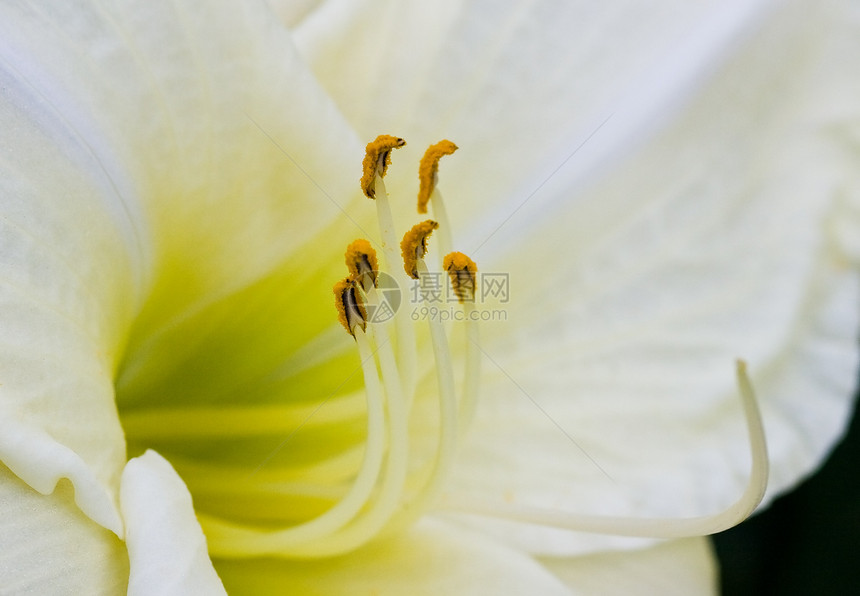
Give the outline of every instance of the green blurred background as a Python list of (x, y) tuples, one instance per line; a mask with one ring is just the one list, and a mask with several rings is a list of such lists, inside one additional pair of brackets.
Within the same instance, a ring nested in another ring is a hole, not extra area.
[(740, 526), (716, 536), (714, 540), (722, 568), (722, 593), (728, 596), (813, 595), (835, 596), (860, 594), (860, 472), (860, 417), (855, 413), (849, 431), (842, 443), (838, 445), (825, 465), (814, 475), (792, 492), (775, 501), (764, 513), (757, 515)]

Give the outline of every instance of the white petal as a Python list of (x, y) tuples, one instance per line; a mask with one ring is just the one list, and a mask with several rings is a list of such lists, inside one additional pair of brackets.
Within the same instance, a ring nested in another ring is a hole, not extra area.
[[(58, 2), (41, 12), (4, 7), (4, 39), (10, 62), (32, 87), (59, 105), (58, 110), (91, 143), (98, 159), (122, 170), (132, 187), (124, 200), (141, 203), (154, 247), (156, 303), (161, 316), (172, 315), (204, 296), (240, 287), (272, 267), (335, 218), (344, 217), (339, 207), (360, 193), (354, 179), (363, 153), (359, 142), (298, 57), (286, 32), (276, 26), (271, 13), (260, 3), (222, 3), (203, 12), (190, 11), (180, 3), (121, 4), (95, 8), (83, 3)], [(43, 31), (61, 30), (46, 41)]]
[[(119, 349), (132, 313), (138, 303), (134, 278), (139, 273), (134, 221), (117, 191), (125, 182), (101, 166), (87, 140), (79, 134), (48, 99), (31, 86), (15, 61), (19, 56), (6, 35), (0, 35), (0, 74), (4, 91), (0, 104), (0, 124), (5, 132), (0, 163), (0, 199), (3, 211), (0, 220), (0, 348), (0, 459), (39, 492), (50, 493), (59, 478), (69, 477), (76, 487), (75, 498), (83, 510), (94, 519), (121, 535), (122, 530), (112, 492), (125, 459), (124, 444), (113, 398), (112, 375), (120, 358)], [(12, 25), (2, 16), (0, 28)]]
[(561, 579), (577, 594), (593, 596), (625, 596), (632, 594), (643, 596), (698, 596), (718, 593), (718, 573), (717, 564), (710, 542), (706, 537), (661, 543), (653, 547), (636, 551), (600, 553), (575, 558), (539, 558), (540, 562)]
[(128, 579), (128, 561), (124, 545), (113, 533), (90, 520), (75, 505), (72, 486), (67, 482), (61, 482), (52, 495), (40, 495), (4, 467), (0, 465), (0, 502), (3, 512), (0, 521), (0, 592), (7, 594), (97, 594), (114, 595), (124, 593)]
[[(860, 97), (860, 63), (856, 60), (833, 60), (834, 56), (855, 56), (860, 49), (860, 38), (856, 30), (860, 9), (855, 3), (839, 3), (833, 12), (839, 23), (830, 26), (826, 34), (829, 41), (827, 52), (816, 66), (820, 80), (815, 82), (815, 87), (819, 92), (816, 96), (826, 115), (821, 121), (831, 135), (834, 143), (841, 151), (832, 153), (826, 158), (851, 171), (856, 171), (860, 156), (860, 117), (858, 113), (856, 97)], [(840, 189), (836, 200), (839, 208), (832, 218), (831, 223), (838, 247), (854, 265), (860, 264), (860, 187), (854, 177)]]
[(268, 3), (281, 22), (290, 28), (295, 26), (316, 9), (322, 0), (268, 0)]
[[(505, 259), (493, 261), (491, 248), (484, 270), (510, 273), (511, 291), (507, 322), (486, 328), (486, 368), (490, 370), (475, 434), (462, 451), (466, 460), (454, 490), (579, 512), (667, 516), (699, 515), (718, 511), (740, 495), (748, 474), (748, 449), (732, 371), (734, 357), (748, 358), (762, 404), (772, 463), (771, 496), (787, 488), (818, 465), (843, 430), (852, 403), (858, 364), (858, 278), (828, 237), (835, 198), (857, 189), (856, 174), (832, 130), (853, 113), (835, 108), (829, 98), (842, 86), (841, 73), (817, 66), (841, 60), (841, 38), (858, 29), (846, 15), (811, 15), (800, 8), (781, 12), (738, 50), (652, 143), (613, 170), (611, 178), (578, 193), (564, 193), (565, 174), (550, 196), (555, 204), (528, 203), (496, 237), (513, 249)], [(576, 552), (601, 543), (593, 538), (523, 529), (516, 539), (539, 551)], [(517, 530), (496, 525), (499, 535), (517, 535)]]
[(493, 543), (481, 536), (457, 529), (441, 522), (428, 520), (420, 523), (404, 535), (375, 543), (343, 557), (315, 562), (302, 562), (277, 560), (215, 561), (230, 595), (252, 594), (256, 595), (293, 593), (302, 594), (398, 596), (404, 594), (419, 596), (445, 594), (470, 595), (563, 595), (569, 593), (558, 579), (527, 555)]
[(126, 539), (130, 564), (129, 585), (128, 592), (129, 596), (199, 594), (204, 595), (226, 594), (209, 558), (205, 538), (195, 516), (190, 494), (182, 481), (167, 461), (153, 451), (147, 451), (144, 455), (129, 461), (123, 473), (121, 488), (121, 506), (127, 530)]

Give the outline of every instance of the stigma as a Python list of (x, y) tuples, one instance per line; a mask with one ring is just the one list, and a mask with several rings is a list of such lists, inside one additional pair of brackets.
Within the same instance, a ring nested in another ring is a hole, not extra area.
[(362, 165), (363, 171), (360, 183), (363, 193), (369, 198), (374, 199), (376, 195), (376, 177), (383, 178), (391, 161), (390, 153), (393, 149), (402, 147), (407, 143), (401, 138), (390, 135), (379, 135), (376, 139), (366, 145), (366, 152)]

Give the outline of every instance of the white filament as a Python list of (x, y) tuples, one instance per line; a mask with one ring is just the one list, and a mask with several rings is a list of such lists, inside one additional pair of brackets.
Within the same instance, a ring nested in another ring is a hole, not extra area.
[(435, 185), (430, 197), (430, 202), (432, 206), (434, 219), (440, 224), (437, 232), (440, 250), (440, 255), (446, 255), (453, 251), (453, 246), (452, 233), (447, 213), (442, 196), (437, 187)]
[(465, 433), (473, 419), (479, 398), (480, 370), (481, 357), (479, 327), (475, 314), (475, 303), (467, 300), (463, 304), (464, 311), (465, 343), (465, 357), (463, 390), (460, 403), (459, 427), (461, 436)]
[(382, 370), (390, 422), (388, 432), (389, 441), (387, 462), (379, 493), (364, 514), (336, 533), (308, 545), (300, 552), (299, 557), (315, 557), (332, 556), (346, 553), (364, 544), (376, 536), (395, 514), (401, 502), (406, 482), (409, 448), (408, 425), (408, 413), (402, 392), (398, 369), (390, 343), (385, 325), (374, 325), (373, 331)]
[[(458, 410), (451, 357), (444, 329), (439, 318), (431, 316), (428, 321), (435, 362), (440, 416), (439, 435), (434, 459), (429, 476), (416, 496), (407, 503), (402, 513), (395, 521), (392, 529), (398, 529), (410, 523), (423, 513), (441, 492), (445, 481), (448, 477), (454, 464), (458, 441)], [(416, 264), (419, 276), (429, 274), (426, 265), (420, 257)]]
[[(401, 261), (397, 251), (399, 245), (395, 235), (395, 230), (387, 191), (382, 177), (377, 172), (375, 180), (375, 201), (385, 261), (389, 272), (401, 285), (405, 278), (402, 271)], [(397, 341), (397, 350), (404, 390), (407, 400), (411, 401), (415, 391), (417, 379), (416, 375), (417, 361), (414, 331), (405, 309), (399, 309), (394, 318)]]
[(476, 514), (575, 531), (625, 536), (665, 539), (700, 536), (718, 533), (734, 526), (746, 519), (762, 500), (767, 486), (768, 472), (768, 457), (764, 431), (754, 392), (743, 362), (737, 361), (737, 380), (746, 420), (752, 460), (750, 477), (745, 491), (735, 502), (716, 514), (687, 518), (642, 518), (584, 515), (543, 508), (511, 505), (475, 499), (464, 495), (448, 495), (441, 505), (445, 510)]

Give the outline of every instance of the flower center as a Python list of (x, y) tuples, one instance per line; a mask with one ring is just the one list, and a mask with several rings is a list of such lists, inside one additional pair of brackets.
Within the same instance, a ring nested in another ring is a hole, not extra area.
[[(429, 342), (415, 340), (421, 332), (405, 310), (394, 305), (387, 317), (381, 309), (391, 288), (403, 293), (406, 281), (396, 249), (396, 233), (383, 178), (390, 164), (392, 150), (406, 144), (402, 139), (385, 135), (368, 144), (360, 188), (375, 202), (382, 240), (382, 267), (369, 240), (352, 241), (344, 254), (348, 276), (334, 286), (337, 317), (355, 341), (354, 348), (331, 329), (332, 312), (304, 296), (294, 280), (313, 281), (332, 272), (326, 266), (309, 274), (289, 264), (258, 285), (136, 340), (117, 377), (117, 400), (131, 456), (152, 447), (169, 459), (188, 485), (213, 556), (245, 557), (262, 555), (307, 558), (337, 555), (353, 550), (385, 531), (392, 531), (411, 523), (437, 496), (454, 460), (458, 437), (475, 407), (479, 352), (468, 344), (477, 340), (476, 321), (463, 321), (466, 340), (463, 392), (459, 400), (447, 337), (440, 319), (428, 320)], [(444, 223), (424, 222), (405, 235), (403, 242), (409, 273), (414, 279), (429, 272), (424, 262), (430, 233), (448, 223), (437, 191), (433, 199), (434, 214)], [(436, 380), (417, 377), (419, 348), (431, 344)], [(261, 307), (275, 315), (243, 328), (242, 321), (256, 320)], [(234, 381), (225, 371), (235, 372), (236, 387), (220, 387), (215, 379)], [(295, 338), (309, 338), (302, 349), (295, 350)], [(277, 321), (286, 303), (292, 315)], [(313, 258), (296, 258), (298, 262), (314, 262)], [(258, 351), (249, 337), (262, 343)], [(418, 388), (425, 399), (415, 400)], [(291, 343), (281, 337), (291, 333)]]
[[(459, 440), (476, 411), (481, 350), (474, 302), (477, 266), (464, 254), (455, 252), (442, 197), (437, 187), (439, 158), (457, 148), (449, 141), (429, 148), (420, 167), (422, 186), (419, 210), (431, 205), (434, 219), (416, 224), (398, 242), (384, 179), (393, 150), (406, 144), (401, 138), (383, 135), (368, 145), (360, 186), (366, 196), (374, 200), (381, 238), (381, 265), (372, 244), (363, 238), (350, 243), (345, 254), (347, 277), (330, 262), (318, 263), (319, 243), (296, 255), (255, 284), (159, 324), (159, 300), (136, 321), (116, 383), (117, 403), (131, 457), (151, 447), (169, 459), (189, 487), (213, 557), (279, 556), (305, 559), (349, 553), (380, 534), (407, 526), (436, 500), (443, 508), (574, 530), (666, 538), (707, 534), (736, 524), (751, 512), (765, 492), (768, 458), (760, 418), (743, 365), (737, 368), (754, 461), (749, 486), (737, 502), (718, 514), (688, 519), (636, 519), (583, 516), (555, 510), (504, 505), (439, 493), (452, 467)], [(406, 309), (390, 305), (387, 294), (432, 276), (425, 261), (431, 233), (441, 248), (443, 267), (464, 313), (458, 322), (464, 338), (462, 381), (458, 386), (445, 327), (437, 316), (427, 316), (427, 330), (420, 329)], [(341, 277), (333, 290), (338, 317), (354, 344), (334, 324), (329, 301), (307, 292)], [(418, 377), (419, 354), (436, 376)], [(325, 229), (320, 238), (328, 246), (333, 233)], [(158, 287), (155, 296), (171, 294)]]

